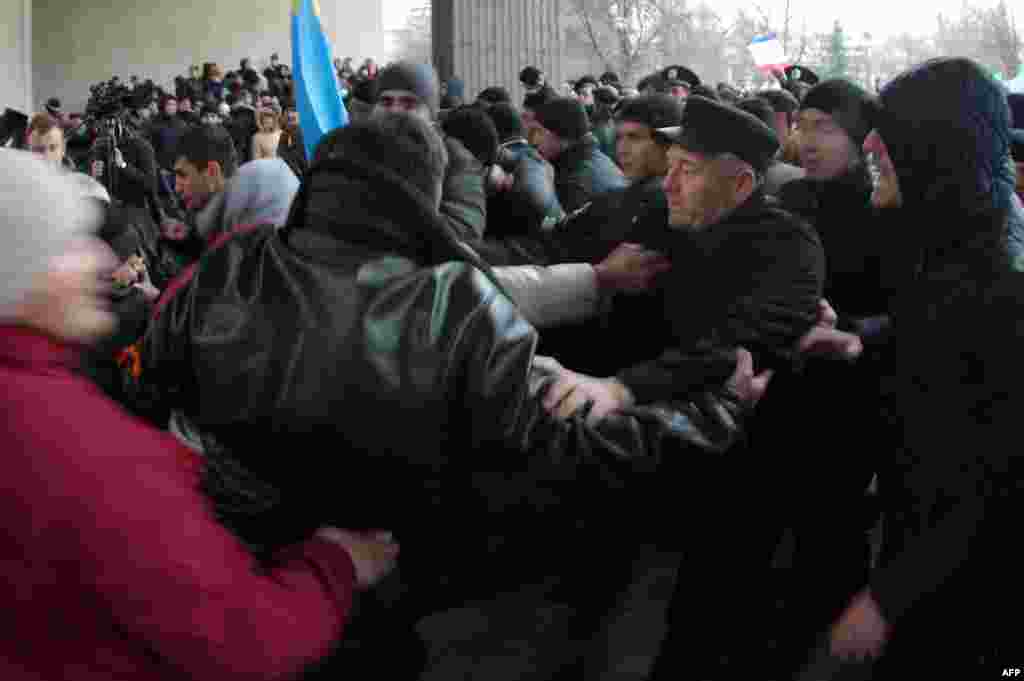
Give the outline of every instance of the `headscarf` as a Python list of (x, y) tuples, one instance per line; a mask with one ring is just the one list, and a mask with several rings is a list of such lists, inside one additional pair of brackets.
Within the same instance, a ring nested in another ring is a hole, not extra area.
[(223, 227), (227, 230), (239, 225), (271, 224), (278, 227), (285, 224), (292, 201), (299, 188), (299, 180), (283, 160), (275, 158), (255, 160), (241, 166), (236, 174), (229, 182), (225, 192), (225, 204), (223, 216)]

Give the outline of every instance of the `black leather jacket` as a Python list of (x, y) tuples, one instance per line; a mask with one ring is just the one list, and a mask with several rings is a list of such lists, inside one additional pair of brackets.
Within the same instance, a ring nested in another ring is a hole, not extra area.
[(394, 529), (403, 545), (403, 563), (424, 597), (449, 603), (480, 586), (480, 594), (492, 594), (501, 574), (525, 579), (488, 548), (494, 534), (530, 532), (531, 518), (542, 526), (555, 520), (544, 508), (553, 500), (571, 517), (626, 491), (625, 482), (668, 467), (697, 475), (740, 437), (740, 409), (728, 396), (705, 392), (684, 403), (646, 406), (594, 430), (578, 419), (563, 424), (547, 417), (539, 401), (549, 376), (533, 367), (537, 334), (455, 238), (438, 215), (406, 181), (383, 169), (338, 160), (334, 175), (315, 174), (299, 193), (289, 227), (241, 234), (202, 258), (191, 284), (171, 301), (146, 335), (140, 389), (186, 411), (192, 421), (257, 477), (280, 490), (280, 501), (256, 525), (255, 543), (285, 542), (321, 524)]
[(594, 197), (608, 191), (625, 187), (628, 183), (621, 171), (614, 162), (601, 152), (597, 140), (592, 134), (588, 134), (581, 141), (565, 150), (553, 163), (555, 170), (555, 187), (560, 202), (565, 211), (572, 212), (582, 207)]

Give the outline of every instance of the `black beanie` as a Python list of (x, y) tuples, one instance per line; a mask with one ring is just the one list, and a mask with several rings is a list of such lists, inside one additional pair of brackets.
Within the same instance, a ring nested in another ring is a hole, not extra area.
[(505, 103), (501, 103), (490, 107), (487, 112), (494, 124), (501, 142), (525, 137), (525, 131), (522, 119), (519, 113), (512, 105)]
[(618, 121), (629, 121), (642, 124), (654, 129), (680, 126), (683, 110), (683, 106), (679, 99), (665, 94), (654, 94), (639, 96), (625, 100), (621, 105), (616, 115)]
[(590, 121), (584, 106), (578, 100), (570, 98), (554, 98), (543, 105), (536, 113), (538, 122), (545, 128), (564, 140), (569, 141), (575, 141), (582, 138), (591, 131)]
[(387, 67), (381, 71), (375, 81), (376, 95), (382, 92), (390, 90), (402, 90), (414, 92), (430, 110), (432, 115), (436, 116), (439, 107), (440, 85), (436, 72), (430, 64), (401, 61)]
[(860, 149), (873, 126), (874, 113), (878, 110), (876, 102), (868, 93), (856, 85), (843, 79), (831, 79), (814, 86), (805, 96), (800, 106), (801, 110), (816, 109), (828, 114), (839, 124)]
[(441, 126), (445, 134), (458, 140), (484, 165), (488, 165), (494, 162), (499, 144), (499, 137), (495, 124), (483, 109), (471, 106), (467, 106), (450, 112)]

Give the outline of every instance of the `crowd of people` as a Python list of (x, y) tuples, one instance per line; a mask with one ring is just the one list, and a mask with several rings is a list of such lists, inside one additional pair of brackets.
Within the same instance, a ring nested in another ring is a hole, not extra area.
[[(232, 75), (209, 63), (165, 92), (137, 79), (107, 88), (123, 102), (116, 115), (99, 114), (82, 161), (71, 160), (68, 146), (85, 124), (67, 118), (56, 100), (26, 122), (25, 150), (0, 150), (0, 207), (9, 222), (0, 242), (0, 438), (3, 443), (7, 635), (0, 667), (9, 679), (230, 679), (339, 678), (524, 680), (599, 679), (899, 679), (930, 674), (975, 680), (988, 668), (1024, 667), (1015, 606), (1024, 602), (1015, 562), (1024, 469), (1013, 445), (1024, 392), (1024, 96), (1007, 94), (976, 62), (954, 57), (925, 61), (874, 92), (794, 66), (779, 74), (780, 88), (746, 94), (674, 64), (629, 86), (612, 73), (581, 78), (560, 95), (536, 66), (521, 70), (522, 103), (496, 84), (469, 101), (458, 78), (442, 83), (428, 63), (335, 62), (351, 121), (305, 152), (288, 68), (275, 57), (261, 75), (245, 59)], [(623, 618), (650, 641), (653, 663), (630, 673), (608, 657)], [(793, 579), (774, 579), (782, 560)]]

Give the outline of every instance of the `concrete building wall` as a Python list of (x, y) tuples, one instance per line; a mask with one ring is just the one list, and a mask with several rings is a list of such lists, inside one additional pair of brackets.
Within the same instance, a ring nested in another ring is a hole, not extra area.
[(0, 76), (0, 114), (5, 107), (28, 112), (33, 108), (31, 59), (32, 31), (31, 27), (32, 15), (32, 0), (0, 0), (0, 59), (0, 63), (3, 67), (3, 72)]
[(465, 82), (467, 99), (471, 99), (488, 85), (504, 85), (518, 102), (524, 94), (518, 82), (518, 73), (525, 65), (533, 65), (543, 70), (555, 86), (567, 77), (564, 71), (564, 57), (563, 0), (433, 0), (434, 61), (442, 78), (459, 77)]
[[(184, 3), (177, 0), (35, 0), (32, 26), (35, 105), (53, 95), (62, 99), (66, 111), (82, 111), (89, 95), (89, 86), (118, 74), (124, 81), (133, 73), (170, 89), (175, 76), (187, 73), (190, 63), (219, 62), (227, 71), (236, 69), (242, 57), (251, 57), (257, 70), (264, 70), (272, 53), (277, 52), (285, 63), (291, 64), (290, 25), (291, 0), (220, 0), (216, 2)], [(381, 54), (387, 46), (382, 17), (382, 0), (320, 0), (321, 17), (336, 56), (360, 57)], [(0, 0), (7, 4), (23, 0)]]

